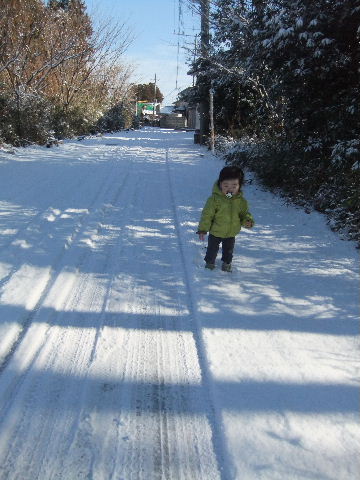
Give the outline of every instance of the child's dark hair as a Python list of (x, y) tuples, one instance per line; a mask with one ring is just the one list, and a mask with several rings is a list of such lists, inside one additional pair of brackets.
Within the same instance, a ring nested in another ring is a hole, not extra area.
[(220, 186), (220, 183), (225, 180), (229, 180), (238, 179), (240, 187), (243, 185), (244, 181), (244, 173), (239, 167), (233, 166), (226, 166), (219, 172), (218, 186)]

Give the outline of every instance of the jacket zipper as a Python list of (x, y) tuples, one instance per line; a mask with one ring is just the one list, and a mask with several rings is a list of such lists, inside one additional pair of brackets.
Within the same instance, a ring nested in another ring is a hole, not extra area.
[(233, 210), (233, 203), (232, 199), (227, 200), (230, 202), (230, 218), (229, 227), (227, 232), (228, 232), (226, 236), (226, 238), (229, 238), (230, 236), (230, 229), (232, 224)]

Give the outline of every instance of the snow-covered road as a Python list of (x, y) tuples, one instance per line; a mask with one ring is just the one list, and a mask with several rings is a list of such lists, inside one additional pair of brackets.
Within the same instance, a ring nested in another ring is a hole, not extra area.
[(204, 247), (194, 234), (202, 207), (223, 163), (192, 141), (193, 133), (148, 129), (65, 143), (56, 149), (33, 147), (0, 157), (0, 480), (92, 479), (97, 480), (202, 480), (273, 480), (312, 479), (355, 480), (359, 470), (360, 427), (358, 410), (359, 368), (357, 331), (358, 305), (357, 253), (352, 243), (344, 242), (328, 229), (322, 216), (305, 214), (251, 183), (244, 190), (257, 224), (252, 231), (243, 231), (237, 240), (234, 273), (203, 270)]

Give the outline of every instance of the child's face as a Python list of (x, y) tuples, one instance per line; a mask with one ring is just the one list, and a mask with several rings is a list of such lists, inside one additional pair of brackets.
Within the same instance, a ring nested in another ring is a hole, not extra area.
[(239, 183), (239, 179), (229, 179), (227, 180), (223, 180), (220, 184), (220, 188), (221, 192), (225, 194), (230, 193), (235, 196), (239, 191), (240, 187)]

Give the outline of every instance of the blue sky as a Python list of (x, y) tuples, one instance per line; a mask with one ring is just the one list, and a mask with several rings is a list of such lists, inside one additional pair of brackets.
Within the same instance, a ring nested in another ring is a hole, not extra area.
[[(187, 52), (181, 47), (178, 56), (178, 41), (180, 37), (180, 46), (194, 44), (194, 35), (199, 32), (200, 19), (188, 6), (188, 0), (85, 0), (88, 10), (92, 16), (107, 19), (111, 19), (120, 23), (126, 22), (136, 37), (126, 53), (126, 59), (137, 67), (133, 79), (136, 83), (152, 83), (156, 72), (158, 85), (165, 98), (163, 104), (171, 104), (176, 98), (178, 91), (192, 85), (192, 78), (186, 74), (188, 67), (186, 63)], [(181, 21), (179, 23), (179, 4), (182, 12)], [(179, 37), (178, 31), (187, 35)]]

